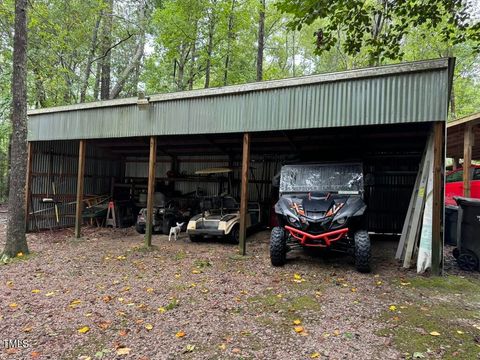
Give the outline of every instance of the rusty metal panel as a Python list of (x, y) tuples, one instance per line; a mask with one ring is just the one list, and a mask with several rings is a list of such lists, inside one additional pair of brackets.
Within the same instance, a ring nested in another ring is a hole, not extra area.
[(148, 110), (139, 109), (134, 99), (114, 100), (106, 103), (80, 104), (68, 107), (34, 110), (29, 112), (29, 140), (85, 139), (158, 135), (179, 135), (213, 133), (225, 133), (337, 127), (441, 121), (446, 121), (451, 75), (451, 69), (447, 59), (390, 66), (252, 84), (152, 96)]

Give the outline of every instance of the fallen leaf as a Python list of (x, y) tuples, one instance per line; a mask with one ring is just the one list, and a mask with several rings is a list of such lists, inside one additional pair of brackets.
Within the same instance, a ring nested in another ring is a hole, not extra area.
[(102, 321), (97, 324), (99, 328), (101, 328), (103, 330), (107, 330), (111, 325), (111, 321)]
[(300, 325), (301, 324), (301, 320), (299, 319), (295, 319), (294, 321), (293, 319), (293, 324), (296, 325)]
[(192, 270), (192, 274), (198, 274), (202, 273), (202, 271), (197, 269), (193, 269), (195, 270)]
[(397, 309), (398, 308), (394, 305), (390, 305), (389, 308), (390, 311), (396, 311)]
[(298, 333), (302, 333), (304, 330), (305, 329), (301, 326), (295, 326), (294, 329), (295, 332)]
[(376, 281), (376, 285), (379, 286), (383, 285), (382, 284), (382, 281)]
[(45, 296), (50, 297), (55, 295), (55, 293), (53, 292), (47, 292), (49, 293), (45, 294)]
[(31, 292), (35, 294), (38, 293), (40, 293), (42, 291), (38, 289), (33, 289)]
[(174, 335), (178, 338), (182, 338), (187, 335), (186, 334), (184, 331), (179, 331)]
[(125, 347), (121, 347), (116, 350), (116, 354), (120, 356), (121, 355), (129, 355), (131, 350), (130, 348)]
[(23, 328), (23, 332), (28, 333), (32, 331), (32, 327), (30, 326), (25, 327)]
[(125, 292), (126, 292), (130, 291), (130, 287), (128, 286), (126, 287), (125, 287), (120, 291)]
[(405, 282), (401, 281), (400, 284), (403, 286), (407, 286), (411, 284), (410, 282)]
[(10, 303), (9, 306), (10, 308), (14, 309), (18, 307), (18, 304), (16, 303)]
[(118, 255), (117, 260), (124, 260), (127, 258), (124, 256), (119, 256)]
[(425, 358), (424, 354), (420, 352), (414, 352), (412, 356), (412, 358), (416, 359), (421, 358)]
[(166, 312), (166, 309), (163, 307), (159, 307), (158, 310), (158, 312), (162, 313), (162, 314)]
[(108, 296), (105, 296), (101, 299), (106, 303), (107, 303), (111, 301), (112, 300), (112, 296), (106, 295)]
[(145, 329), (149, 331), (151, 331), (153, 329), (153, 325), (149, 323), (145, 324)]
[(30, 353), (31, 358), (35, 359), (36, 358), (40, 357), (41, 353), (37, 351), (34, 351)]
[(154, 289), (152, 288), (147, 288), (146, 291), (148, 293), (153, 293), (154, 291)]
[(301, 275), (296, 273), (295, 275), (294, 273), (294, 277), (293, 281), (297, 283), (300, 283), (305, 281), (305, 279), (303, 279)]
[(236, 354), (241, 353), (241, 349), (237, 348), (233, 348), (232, 351), (234, 353), (238, 353)]
[(223, 343), (218, 346), (220, 348), (218, 349), (225, 350), (226, 348), (226, 344)]
[(340, 331), (338, 329), (333, 332), (333, 333), (335, 336), (339, 336), (340, 335)]
[(22, 257), (25, 255), (21, 252), (19, 252), (19, 254), (18, 252), (16, 256), (18, 257)]
[(186, 353), (193, 352), (195, 348), (195, 345), (189, 344), (185, 347), (184, 353)]
[(7, 281), (6, 284), (8, 287), (12, 288), (14, 283), (12, 282), (14, 281)]
[(440, 333), (436, 331), (432, 331), (431, 333), (430, 331), (430, 335), (435, 336), (440, 336), (441, 334)]
[(457, 330), (456, 332), (461, 335), (465, 333), (464, 332), (460, 330)]
[(312, 358), (318, 358), (320, 357), (320, 353), (316, 352), (315, 352), (311, 354), (310, 357), (310, 358), (314, 359)]
[(355, 288), (351, 288), (351, 292), (357, 292), (357, 289)]
[(90, 328), (88, 326), (84, 326), (84, 327), (79, 328), (77, 331), (82, 334), (84, 334), (90, 331)]
[(119, 331), (119, 335), (124, 337), (127, 336), (130, 330), (128, 329), (123, 329)]
[(73, 300), (72, 300), (69, 305), (70, 308), (74, 308), (82, 302), (81, 300), (77, 299)]

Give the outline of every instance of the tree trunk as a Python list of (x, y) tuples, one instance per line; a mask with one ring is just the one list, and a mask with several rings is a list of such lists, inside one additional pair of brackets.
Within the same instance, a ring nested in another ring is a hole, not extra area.
[(215, 22), (216, 20), (214, 14), (215, 9), (216, 1), (213, 1), (212, 5), (211, 12), (209, 19), (208, 33), (207, 54), (206, 66), (205, 71), (205, 88), (209, 88), (210, 86), (211, 61), (213, 50), (213, 40), (215, 28)]
[(15, 165), (11, 167), (10, 180), (10, 185), (8, 209), (8, 218), (6, 244), (2, 257), (14, 257), (20, 252), (25, 254), (29, 253), (25, 233), (25, 196), (27, 161), (27, 87), (26, 82), (27, 68), (27, 0), (16, 0), (15, 5), (15, 25), (12, 82), (12, 127), (11, 160)]
[(96, 67), (96, 72), (94, 88), (94, 92), (93, 97), (94, 97), (94, 101), (97, 101), (99, 98), (100, 85), (101, 75), (101, 62), (97, 62)]
[(263, 64), (264, 52), (265, 30), (265, 16), (266, 4), (265, 0), (260, 0), (260, 7), (258, 27), (258, 37), (257, 60), (257, 64), (256, 68), (257, 72), (257, 76), (256, 81), (263, 81)]
[(101, 16), (98, 16), (92, 35), (90, 51), (87, 61), (85, 72), (82, 80), (82, 84), (80, 96), (80, 103), (85, 102), (87, 87), (88, 89), (88, 82), (91, 71), (92, 64), (95, 54), (97, 43), (98, 32), (101, 20)]
[(138, 45), (134, 56), (131, 61), (127, 66), (122, 72), (117, 82), (113, 88), (109, 95), (109, 99), (116, 99), (122, 90), (125, 83), (129, 76), (136, 68), (140, 61), (143, 56), (144, 50), (144, 37), (142, 36)]
[(227, 44), (227, 53), (225, 59), (224, 77), (223, 81), (223, 85), (226, 86), (228, 83), (228, 75), (230, 64), (230, 59), (231, 45), (234, 38), (234, 32), (233, 34), (234, 24), (234, 13), (236, 2), (236, 0), (232, 0), (228, 23)]
[(134, 55), (131, 61), (129, 62), (120, 75), (115, 85), (111, 91), (109, 95), (109, 99), (114, 99), (118, 97), (131, 73), (136, 69), (140, 62), (144, 54), (145, 42), (145, 26), (144, 22), (145, 16), (145, 8), (143, 7), (139, 9), (139, 15), (138, 22), (141, 27), (141, 32), (139, 35), (139, 41)]
[(101, 80), (100, 96), (101, 100), (109, 99), (110, 93), (111, 64), (111, 41), (112, 43), (111, 35), (113, 19), (112, 20), (113, 12), (113, 0), (108, 0), (106, 3), (107, 7), (104, 14), (103, 30), (102, 43), (102, 53)]

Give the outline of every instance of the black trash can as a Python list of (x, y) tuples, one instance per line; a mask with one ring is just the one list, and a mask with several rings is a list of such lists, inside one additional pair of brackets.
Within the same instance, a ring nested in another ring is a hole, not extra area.
[(457, 246), (457, 232), (458, 212), (458, 206), (451, 206), (449, 205), (445, 207), (445, 243), (452, 246)]
[(480, 270), (479, 264), (480, 252), (480, 200), (460, 197), (456, 197), (454, 198), (459, 206), (458, 214), (457, 249), (456, 253), (457, 261), (461, 269), (471, 271)]

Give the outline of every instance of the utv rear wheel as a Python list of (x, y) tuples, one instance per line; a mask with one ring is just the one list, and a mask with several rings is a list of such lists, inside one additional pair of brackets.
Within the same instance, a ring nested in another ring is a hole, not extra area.
[(354, 252), (356, 269), (360, 272), (367, 273), (365, 272), (370, 272), (371, 268), (370, 267), (371, 249), (370, 240), (368, 232), (364, 230), (359, 231), (355, 232), (354, 237), (355, 247)]
[(282, 266), (285, 264), (286, 260), (287, 247), (286, 242), (286, 235), (284, 229), (280, 227), (274, 227), (271, 232), (270, 247), (270, 252), (271, 264), (274, 266)]
[(228, 237), (229, 241), (233, 244), (239, 244), (239, 226), (237, 225), (235, 225), (232, 229), (228, 235)]

